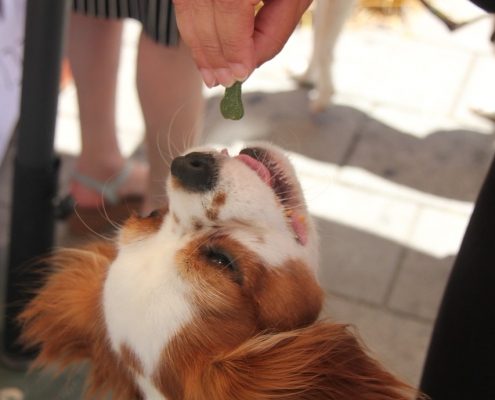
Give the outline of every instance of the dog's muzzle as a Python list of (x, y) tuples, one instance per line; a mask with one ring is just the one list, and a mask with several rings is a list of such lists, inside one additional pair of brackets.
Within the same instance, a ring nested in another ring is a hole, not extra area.
[(185, 189), (195, 192), (203, 192), (211, 190), (215, 187), (218, 175), (218, 166), (215, 157), (209, 153), (193, 152), (183, 156), (179, 156), (172, 161), (171, 168), (171, 175), (176, 178)]

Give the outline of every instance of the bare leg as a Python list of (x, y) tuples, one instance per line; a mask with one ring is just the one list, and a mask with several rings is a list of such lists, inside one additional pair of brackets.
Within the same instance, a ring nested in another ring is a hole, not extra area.
[[(81, 130), (82, 149), (76, 167), (79, 172), (102, 182), (112, 178), (121, 170), (125, 162), (117, 143), (115, 113), (117, 76), (119, 63), (122, 29), (122, 21), (106, 20), (75, 14), (71, 16), (68, 44), (68, 54), (77, 90)], [(147, 166), (140, 165), (132, 170), (130, 175), (118, 190), (120, 195), (145, 193)], [(101, 202), (101, 195), (77, 182), (73, 182), (71, 190), (78, 204), (85, 206), (94, 206)]]
[(202, 81), (189, 52), (188, 48), (182, 44), (177, 47), (166, 47), (153, 41), (143, 33), (140, 38), (138, 55), (137, 76), (137, 87), (145, 121), (148, 156), (150, 167), (150, 172), (148, 196), (145, 202), (143, 212), (149, 211), (166, 204), (165, 181), (172, 159), (190, 146), (195, 144), (199, 138), (202, 127), (204, 104), (202, 93)]

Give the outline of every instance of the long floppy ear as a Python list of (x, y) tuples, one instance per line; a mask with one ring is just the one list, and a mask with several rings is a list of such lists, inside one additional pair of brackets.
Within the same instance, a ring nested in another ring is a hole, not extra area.
[(103, 287), (108, 268), (116, 253), (114, 245), (108, 242), (100, 242), (82, 249), (61, 250), (49, 260), (55, 271), (49, 276), (45, 284), (20, 315), (19, 320), (23, 327), (21, 342), (28, 347), (39, 347), (39, 355), (32, 366), (37, 367), (56, 366), (59, 371), (71, 364), (83, 361), (90, 361), (91, 370), (88, 379), (88, 395), (102, 394), (109, 390), (116, 392), (116, 398), (136, 398), (136, 391), (129, 375), (110, 348), (103, 319), (101, 299)]
[(345, 325), (318, 322), (305, 328), (281, 333), (262, 335), (249, 340), (232, 352), (223, 356), (212, 363), (202, 379), (202, 387), (189, 398), (196, 399), (249, 399), (266, 400), (270, 399), (299, 400), (315, 400), (319, 399), (344, 400), (402, 400), (416, 398), (416, 391), (390, 374), (375, 360), (368, 355), (355, 337)]

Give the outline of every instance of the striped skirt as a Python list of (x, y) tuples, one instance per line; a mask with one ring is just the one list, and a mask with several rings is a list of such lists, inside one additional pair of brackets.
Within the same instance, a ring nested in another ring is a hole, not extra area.
[(81, 14), (102, 18), (110, 18), (114, 19), (125, 18), (134, 18), (142, 23), (144, 32), (150, 37), (157, 42), (169, 46), (174, 46), (178, 44), (179, 37), (172, 0), (73, 0), (73, 10)]

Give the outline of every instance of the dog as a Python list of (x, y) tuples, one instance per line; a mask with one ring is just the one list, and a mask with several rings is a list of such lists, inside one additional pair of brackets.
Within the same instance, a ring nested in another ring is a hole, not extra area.
[(305, 71), (302, 75), (294, 77), (301, 86), (314, 88), (311, 93), (309, 107), (312, 112), (320, 112), (326, 109), (330, 104), (335, 91), (333, 80), (333, 63), (335, 47), (337, 43), (342, 30), (348, 17), (355, 6), (357, 0), (317, 0), (313, 15), (313, 34), (312, 49), (308, 65)]
[(99, 241), (81, 249), (61, 250), (52, 257), (53, 272), (19, 317), (23, 327), (22, 342), (40, 348), (34, 366), (43, 367), (54, 364), (61, 369), (78, 362), (89, 361), (87, 396), (101, 399), (108, 391), (117, 399), (176, 400), (266, 400), (271, 399), (400, 400), (416, 398), (416, 391), (394, 376), (369, 355), (347, 325), (318, 319), (324, 295), (317, 281), (318, 241), (316, 229), (307, 209), (300, 184), (287, 156), (274, 145), (256, 143), (232, 157), (226, 149), (197, 148), (173, 160), (167, 182), (169, 209), (145, 217), (131, 216), (117, 233), (114, 241)]

